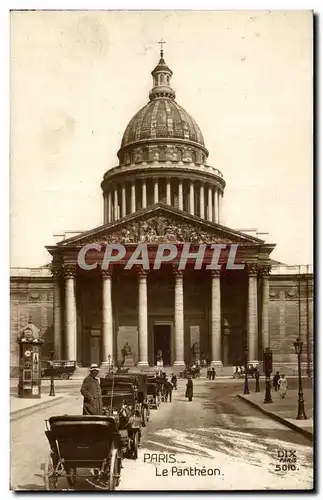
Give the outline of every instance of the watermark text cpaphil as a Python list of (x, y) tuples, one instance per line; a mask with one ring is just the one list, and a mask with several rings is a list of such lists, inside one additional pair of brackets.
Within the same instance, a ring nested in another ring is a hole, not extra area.
[(95, 270), (98, 266), (104, 269), (109, 269), (109, 265), (117, 263), (124, 264), (124, 269), (129, 270), (136, 266), (140, 266), (145, 270), (159, 270), (164, 263), (172, 263), (176, 265), (179, 270), (184, 270), (186, 266), (194, 264), (194, 270), (200, 270), (204, 264), (206, 270), (220, 270), (223, 265), (229, 270), (242, 270), (245, 266), (244, 262), (239, 262), (237, 258), (239, 244), (199, 244), (185, 243), (181, 244), (165, 243), (154, 245), (143, 243), (129, 247), (119, 243), (114, 243), (103, 245), (97, 243), (90, 243), (85, 245), (79, 250), (78, 257), (78, 263), (79, 267), (85, 270)]

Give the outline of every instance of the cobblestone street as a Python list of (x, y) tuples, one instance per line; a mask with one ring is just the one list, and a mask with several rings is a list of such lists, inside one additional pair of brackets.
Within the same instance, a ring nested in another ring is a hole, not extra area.
[[(143, 431), (142, 444), (137, 461), (124, 459), (119, 490), (182, 490), (293, 489), (310, 489), (312, 485), (312, 444), (304, 437), (267, 417), (237, 398), (236, 394), (241, 391), (241, 381), (226, 380), (208, 381), (201, 379), (194, 382), (194, 399), (190, 404), (184, 396), (186, 383), (180, 380), (178, 390), (173, 392), (173, 403), (163, 403), (158, 410), (153, 410), (148, 425)], [(11, 488), (22, 490), (44, 490), (42, 466), (48, 454), (49, 447), (44, 432), (44, 419), (59, 414), (81, 414), (82, 399), (77, 388), (69, 388), (65, 399), (51, 407), (13, 421), (11, 430), (12, 448)], [(278, 450), (296, 450), (296, 470), (274, 471), (278, 460)], [(77, 483), (77, 489), (92, 489), (91, 485), (81, 478)], [(182, 475), (183, 469), (190, 468), (190, 476)], [(198, 470), (207, 469), (207, 475), (200, 475)], [(58, 484), (62, 488), (67, 488), (65, 480)], [(165, 454), (159, 456), (160, 462), (156, 463), (157, 454)]]

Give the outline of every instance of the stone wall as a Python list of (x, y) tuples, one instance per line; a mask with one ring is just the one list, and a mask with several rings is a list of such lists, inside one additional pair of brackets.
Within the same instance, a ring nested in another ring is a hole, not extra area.
[(27, 325), (29, 319), (40, 329), (45, 341), (42, 350), (42, 358), (49, 358), (49, 350), (53, 349), (53, 286), (51, 278), (47, 277), (12, 277), (10, 289), (10, 335), (11, 339), (10, 348), (10, 355), (11, 375), (16, 377), (18, 373), (19, 357), (17, 340), (19, 332)]
[(313, 275), (294, 275), (292, 276), (270, 276), (270, 304), (269, 319), (270, 341), (271, 347), (273, 351), (274, 368), (281, 371), (283, 370), (287, 373), (296, 372), (297, 366), (297, 360), (293, 343), (299, 336), (303, 343), (302, 368), (305, 373), (310, 373), (312, 368), (313, 354)]

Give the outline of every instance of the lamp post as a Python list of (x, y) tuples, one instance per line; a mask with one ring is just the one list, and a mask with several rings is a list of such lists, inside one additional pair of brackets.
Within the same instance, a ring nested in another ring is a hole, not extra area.
[(255, 373), (255, 377), (256, 383), (255, 392), (260, 392), (259, 378), (260, 376), (259, 369), (257, 366), (257, 369)]
[(301, 342), (299, 338), (294, 342), (294, 345), (295, 351), (298, 357), (298, 387), (298, 411), (296, 419), (303, 420), (307, 419), (304, 406), (304, 399), (302, 387), (301, 368), (301, 356), (302, 352), (303, 342)]
[(248, 379), (248, 348), (246, 348), (245, 351), (245, 372), (244, 389), (244, 394), (249, 394)]
[(51, 367), (51, 372), (50, 389), (49, 396), (55, 396), (54, 379), (53, 358), (54, 359), (54, 350), (50, 351)]
[(109, 353), (108, 358), (108, 368), (110, 374), (111, 371), (111, 356)]
[(265, 377), (265, 395), (264, 404), (272, 403), (270, 375), (272, 371), (272, 352), (270, 348), (266, 348), (263, 354), (263, 358)]

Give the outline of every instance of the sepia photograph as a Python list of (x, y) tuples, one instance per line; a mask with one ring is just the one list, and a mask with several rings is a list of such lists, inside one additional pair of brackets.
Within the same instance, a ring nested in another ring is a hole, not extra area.
[(310, 491), (314, 489), (313, 416), (314, 331), (313, 208), (313, 82), (314, 18), (311, 10), (11, 10), (10, 15), (10, 485), (13, 491), (198, 491)]

